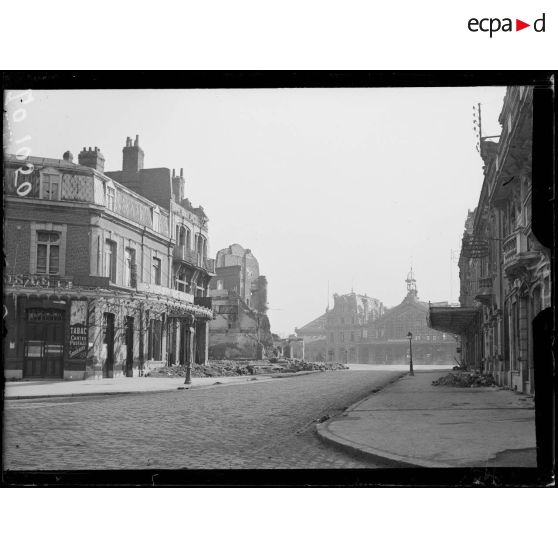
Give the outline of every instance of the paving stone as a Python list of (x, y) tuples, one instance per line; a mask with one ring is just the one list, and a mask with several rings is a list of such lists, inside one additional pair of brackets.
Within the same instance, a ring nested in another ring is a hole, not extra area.
[(76, 398), (53, 405), (45, 405), (45, 400), (5, 400), (4, 467), (9, 470), (98, 469), (192, 468), (197, 469), (260, 468), (349, 468), (375, 467), (374, 462), (353, 457), (323, 444), (316, 435), (313, 421), (326, 415), (334, 415), (369, 394), (373, 390), (397, 378), (402, 372), (388, 371), (343, 370), (269, 381), (234, 384), (207, 389), (102, 397), (82, 397), (76, 406)]

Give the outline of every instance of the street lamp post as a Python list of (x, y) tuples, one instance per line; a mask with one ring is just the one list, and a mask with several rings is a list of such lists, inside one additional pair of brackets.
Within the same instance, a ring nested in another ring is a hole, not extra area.
[(187, 351), (186, 368), (185, 379), (184, 384), (189, 386), (192, 382), (191, 381), (191, 373), (193, 358), (193, 349), (194, 351), (193, 342), (194, 329), (190, 323), (188, 327), (187, 344)]
[(414, 376), (413, 366), (412, 347), (412, 338), (413, 336), (411, 332), (408, 332), (407, 336), (409, 340), (410, 354), (410, 375), (413, 376)]

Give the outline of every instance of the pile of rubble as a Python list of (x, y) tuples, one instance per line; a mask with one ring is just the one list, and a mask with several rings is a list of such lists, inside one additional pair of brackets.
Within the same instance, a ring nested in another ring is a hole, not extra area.
[(275, 359), (273, 358), (269, 361), (274, 365), (270, 368), (275, 372), (281, 372), (292, 373), (302, 371), (321, 370), (319, 371), (334, 370), (347, 370), (350, 368), (344, 364), (336, 363), (310, 362), (298, 359)]
[[(293, 373), (301, 371), (321, 370), (319, 371), (349, 369), (347, 365), (336, 363), (321, 363), (309, 362), (297, 359), (277, 359), (273, 358), (265, 361), (241, 361), (221, 360), (209, 361), (206, 365), (193, 364), (191, 370), (191, 377), (205, 377), (236, 376), (273, 373)], [(184, 377), (186, 373), (186, 365), (163, 366), (148, 372), (144, 376), (157, 377)]]
[(491, 375), (486, 375), (475, 373), (465, 373), (451, 373), (438, 379), (433, 381), (432, 385), (436, 386), (469, 387), (479, 387), (492, 386), (496, 385), (495, 378)]

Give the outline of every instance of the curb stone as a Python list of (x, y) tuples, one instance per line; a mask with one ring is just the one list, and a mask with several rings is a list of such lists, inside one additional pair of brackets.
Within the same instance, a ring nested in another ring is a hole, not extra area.
[[(159, 393), (167, 392), (174, 393), (177, 391), (189, 391), (193, 389), (204, 389), (222, 386), (237, 385), (249, 382), (253, 379), (262, 379), (260, 380), (288, 378), (323, 372), (328, 371), (316, 370), (302, 371), (294, 373), (281, 373), (271, 374), (249, 375), (244, 376), (245, 382), (241, 380), (234, 382), (225, 382), (217, 384), (213, 384), (184, 387), (180, 385), (173, 389), (168, 388), (162, 389), (143, 390), (133, 391), (118, 391), (96, 392), (73, 393), (55, 394), (4, 396), (4, 400), (18, 400), (33, 399), (56, 398), (83, 397), (99, 396), (122, 395), (135, 395)], [(221, 377), (215, 376), (216, 381)]]

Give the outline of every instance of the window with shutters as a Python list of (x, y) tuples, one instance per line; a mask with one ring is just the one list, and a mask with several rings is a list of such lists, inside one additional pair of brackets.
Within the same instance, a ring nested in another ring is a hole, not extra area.
[(115, 242), (110, 240), (106, 240), (105, 244), (104, 255), (104, 276), (109, 278), (112, 283), (116, 282), (116, 263), (117, 247)]
[(125, 286), (134, 287), (136, 283), (135, 280), (135, 250), (130, 248), (125, 248)]
[(115, 188), (111, 186), (108, 184), (105, 185), (105, 204), (108, 210), (114, 211), (115, 205), (115, 192), (116, 192)]
[(153, 269), (152, 274), (152, 282), (156, 285), (161, 285), (161, 259), (157, 258), (158, 257), (153, 257), (153, 261), (152, 266)]
[(53, 174), (41, 173), (40, 186), (40, 198), (47, 200), (60, 200), (60, 182), (61, 182), (59, 174)]
[(39, 274), (54, 275), (58, 275), (60, 271), (60, 233), (51, 231), (37, 231), (36, 273)]

